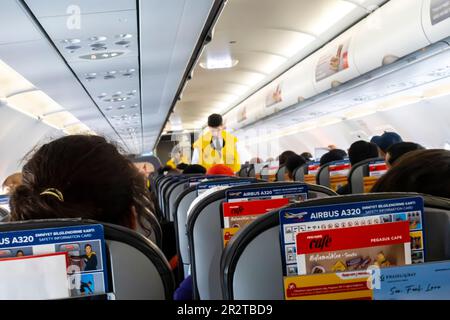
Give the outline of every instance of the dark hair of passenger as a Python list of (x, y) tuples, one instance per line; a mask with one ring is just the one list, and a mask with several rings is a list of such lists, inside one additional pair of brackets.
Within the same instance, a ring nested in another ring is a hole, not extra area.
[(168, 165), (161, 167), (158, 170), (158, 175), (172, 175), (179, 174), (179, 172), (170, 166)]
[(386, 151), (386, 162), (391, 166), (401, 157), (405, 154), (412, 151), (420, 150), (424, 150), (425, 148), (419, 144), (411, 142), (401, 142), (390, 146)]
[(450, 198), (450, 151), (441, 149), (432, 149), (428, 150), (420, 150), (412, 151), (402, 156), (394, 166), (378, 180), (373, 187), (371, 192), (415, 192), (427, 194), (440, 197)]
[(191, 164), (193, 165), (189, 165), (183, 172), (183, 174), (206, 174), (207, 170), (206, 168), (198, 164)]
[(185, 163), (181, 163), (179, 164), (175, 167), (179, 170), (184, 171), (189, 165)]
[[(66, 218), (82, 218), (115, 224), (135, 229), (137, 222), (145, 231), (149, 232), (148, 223), (156, 219), (153, 215), (154, 209), (144, 177), (130, 160), (120, 154), (116, 146), (106, 141), (104, 137), (89, 135), (69, 135), (43, 145), (36, 152), (27, 154), (23, 170), (23, 182), (21, 186), (17, 187), (10, 200), (12, 221), (39, 219)], [(135, 221), (133, 215), (134, 207), (137, 216)]]
[(323, 155), (322, 156), (320, 159), (320, 166), (322, 166), (326, 164), (331, 162), (336, 161), (344, 160), (344, 159), (347, 155), (347, 154), (344, 150), (338, 149), (333, 149)]
[(296, 155), (296, 153), (290, 150), (288, 150), (281, 153), (278, 158), (280, 166), (285, 165), (287, 159), (291, 156)]
[(289, 157), (288, 157), (286, 161), (285, 165), (288, 175), (290, 179), (293, 179), (293, 173), (295, 170), (296, 169), (306, 163), (306, 161), (302, 156), (298, 155), (293, 155)]
[(313, 161), (314, 159), (312, 154), (308, 152), (304, 152), (301, 154), (299, 155), (301, 156), (308, 162)]
[(378, 157), (378, 149), (376, 144), (374, 143), (368, 142), (361, 140), (354, 142), (350, 147), (348, 151), (349, 158), (351, 165), (353, 165), (364, 160), (365, 160)]

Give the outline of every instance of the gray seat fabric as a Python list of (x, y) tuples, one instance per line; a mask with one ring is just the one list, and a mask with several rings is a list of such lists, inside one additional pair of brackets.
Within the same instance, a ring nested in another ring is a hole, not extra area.
[(353, 165), (351, 170), (349, 174), (349, 185), (351, 193), (355, 194), (360, 193), (364, 193), (364, 177), (369, 176), (369, 164), (374, 161), (384, 161), (384, 158), (373, 158), (356, 163), (358, 164)]
[(330, 187), (329, 167), (329, 165), (331, 164), (327, 164), (325, 165), (320, 167), (320, 168), (316, 176), (316, 183), (323, 186), (328, 187)]
[[(175, 283), (169, 264), (158, 247), (144, 237), (130, 229), (110, 224), (101, 223), (104, 227), (104, 234), (107, 247), (108, 273), (112, 276), (110, 280), (110, 287), (117, 300), (161, 300), (172, 299)], [(37, 229), (65, 227), (71, 226), (91, 224), (99, 224), (99, 222), (79, 219), (53, 219), (51, 220), (37, 220), (0, 224), (0, 232)]]
[[(224, 298), (228, 300), (244, 300), (248, 299), (275, 300), (284, 300), (283, 287), (283, 276), (278, 211), (274, 211), (260, 218), (249, 227), (236, 234), (223, 252), (221, 265), (222, 287)], [(425, 208), (424, 217), (425, 261), (450, 260), (450, 200), (423, 195)], [(410, 193), (380, 193), (378, 194), (352, 195), (309, 201), (299, 204), (293, 205), (293, 207), (301, 207), (365, 201), (398, 198), (419, 195)]]
[(283, 164), (283, 166), (280, 166), (276, 174), (276, 181), (285, 181), (285, 178), (286, 168)]
[[(225, 197), (225, 189), (214, 193), (208, 196), (195, 207), (188, 218), (187, 228), (193, 280), (194, 280), (194, 297), (202, 300), (223, 299), (220, 283), (220, 262), (221, 256), (224, 246), (223, 242), (221, 205)], [(309, 198), (317, 198), (337, 195), (332, 190), (319, 186), (309, 185), (310, 191), (308, 195)], [(272, 186), (274, 183), (261, 183), (250, 187), (263, 187)], [(239, 190), (249, 188), (249, 186), (237, 186), (227, 190)], [(279, 186), (288, 186), (294, 184), (287, 182), (279, 182)]]
[(303, 182), (304, 182), (304, 178), (308, 171), (308, 164), (305, 164), (295, 169), (294, 174), (294, 181)]
[(187, 216), (187, 212), (191, 203), (192, 203), (197, 196), (197, 191), (195, 186), (189, 188), (182, 193), (177, 200), (176, 209), (174, 220), (175, 220), (176, 235), (178, 248), (179, 258), (180, 262), (179, 265), (183, 264), (183, 268), (184, 278), (189, 274), (190, 257), (188, 241), (186, 228)]
[[(177, 251), (179, 258), (179, 266), (182, 266), (183, 272), (183, 278), (189, 274), (190, 256), (188, 240), (186, 227), (187, 221), (187, 213), (189, 208), (191, 204), (197, 196), (197, 191), (196, 186), (192, 186), (182, 191), (175, 201), (173, 207), (173, 215), (175, 228), (175, 232), (177, 247)], [(209, 180), (224, 179), (224, 176), (204, 176)]]
[(246, 176), (250, 177), (254, 177), (252, 178), (256, 177), (255, 166), (253, 165), (251, 165), (248, 171), (248, 175)]

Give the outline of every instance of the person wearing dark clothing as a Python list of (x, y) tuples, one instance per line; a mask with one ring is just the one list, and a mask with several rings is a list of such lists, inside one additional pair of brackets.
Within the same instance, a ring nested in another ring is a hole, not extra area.
[(295, 154), (288, 157), (285, 163), (286, 170), (289, 180), (294, 181), (294, 174), (293, 176), (295, 169), (296, 169), (306, 163), (306, 161), (302, 156), (298, 155)]
[(201, 165), (197, 164), (191, 164), (183, 170), (183, 174), (206, 174), (207, 170), (206, 168)]
[[(378, 157), (378, 149), (375, 143), (368, 142), (361, 140), (353, 143), (348, 150), (349, 160), (352, 166), (364, 160)], [(337, 193), (341, 195), (352, 194), (349, 182), (347, 184), (338, 188)]]
[(379, 156), (381, 157), (385, 157), (386, 152), (389, 147), (397, 143), (403, 142), (401, 136), (394, 132), (385, 132), (380, 136), (373, 136), (370, 142), (374, 143), (378, 146), (379, 152)]
[(347, 155), (347, 154), (344, 150), (338, 149), (333, 149), (323, 155), (322, 156), (320, 159), (320, 166), (322, 166), (328, 163), (335, 161), (344, 160), (344, 159)]
[(393, 145), (388, 148), (386, 152), (386, 163), (389, 168), (393, 166), (397, 161), (397, 160), (405, 154), (414, 151), (418, 150), (422, 150), (426, 149), (422, 146), (416, 143), (408, 142), (401, 142)]
[(83, 259), (85, 263), (84, 271), (92, 271), (97, 269), (97, 259), (96, 254), (93, 250), (92, 252), (92, 247), (90, 244), (86, 244), (85, 246), (85, 250), (86, 254), (82, 256)]
[(284, 166), (287, 160), (290, 156), (296, 155), (296, 153), (292, 151), (288, 150), (280, 154), (278, 158), (279, 162), (279, 166)]

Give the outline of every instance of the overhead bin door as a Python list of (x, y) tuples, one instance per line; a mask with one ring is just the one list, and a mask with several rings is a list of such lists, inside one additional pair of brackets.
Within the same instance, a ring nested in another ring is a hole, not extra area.
[(422, 0), (392, 0), (371, 15), (363, 21), (354, 39), (354, 57), (356, 66), (362, 75), (385, 64), (395, 61), (396, 57), (400, 58), (430, 44), (422, 28)]
[(315, 88), (319, 92), (325, 91), (360, 75), (360, 74), (355, 66), (354, 57), (354, 38), (360, 26), (355, 26), (322, 48), (314, 56), (314, 67), (313, 71)]
[(428, 38), (430, 42), (436, 42), (450, 36), (450, 0), (423, 0), (422, 19), (422, 23), (425, 33)]

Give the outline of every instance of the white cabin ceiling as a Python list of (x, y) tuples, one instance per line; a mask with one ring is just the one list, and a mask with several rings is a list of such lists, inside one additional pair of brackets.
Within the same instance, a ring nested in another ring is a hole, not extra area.
[[(187, 82), (180, 101), (178, 101), (171, 119), (165, 127), (166, 131), (199, 129), (204, 126), (208, 115), (213, 112), (224, 113), (280, 74), (364, 17), (372, 10), (387, 1), (381, 0), (354, 0), (350, 1), (338, 0), (229, 0), (214, 29), (213, 39), (205, 48), (193, 72), (193, 79)], [(239, 61), (236, 66), (226, 69), (203, 69), (199, 63), (206, 63), (209, 59), (222, 60), (230, 59)], [(178, 126), (181, 118), (182, 127)]]
[(47, 0), (1, 0), (0, 5), (0, 59), (28, 80), (35, 88), (44, 92), (56, 102), (95, 132), (117, 142), (124, 147), (126, 152), (139, 154), (151, 151), (162, 129), (182, 79), (215, 1), (211, 0)]

